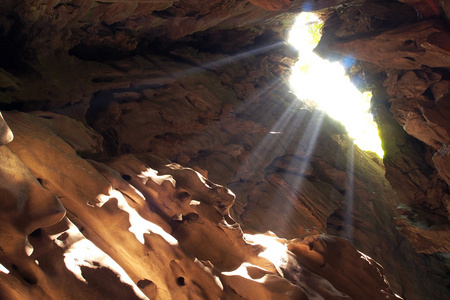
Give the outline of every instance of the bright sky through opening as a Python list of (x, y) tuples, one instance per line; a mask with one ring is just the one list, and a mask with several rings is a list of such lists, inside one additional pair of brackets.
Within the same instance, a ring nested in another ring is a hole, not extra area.
[(321, 21), (312, 13), (301, 13), (297, 19), (290, 33), (289, 42), (299, 50), (299, 60), (293, 68), (290, 80), (291, 87), (299, 99), (311, 101), (333, 118), (341, 122), (346, 128), (349, 134), (355, 141), (359, 148), (372, 151), (383, 157), (383, 153), (377, 127), (369, 111), (371, 92), (362, 93), (352, 84), (343, 67), (339, 62), (332, 63), (321, 58), (312, 51), (317, 44), (320, 37)]

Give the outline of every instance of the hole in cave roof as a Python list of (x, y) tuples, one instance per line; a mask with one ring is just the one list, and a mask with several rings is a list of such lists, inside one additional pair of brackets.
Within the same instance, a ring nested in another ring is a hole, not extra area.
[(361, 149), (374, 152), (383, 158), (383, 153), (377, 127), (372, 115), (369, 111), (371, 94), (370, 92), (361, 93), (350, 80), (345, 71), (343, 63), (349, 64), (346, 68), (350, 68), (355, 61), (351, 58), (347, 58), (340, 62), (330, 62), (321, 58), (313, 52), (320, 39), (323, 23), (316, 14), (303, 12), (298, 16), (290, 33), (289, 42), (299, 50), (299, 60), (293, 68), (290, 80), (291, 86), (297, 97), (312, 107), (325, 111), (331, 117), (341, 122), (346, 128), (350, 136)]

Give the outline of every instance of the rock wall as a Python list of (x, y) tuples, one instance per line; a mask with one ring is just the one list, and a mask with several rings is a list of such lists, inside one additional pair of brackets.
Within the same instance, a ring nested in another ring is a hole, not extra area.
[[(379, 127), (385, 153), (384, 162), (386, 169), (386, 177), (396, 191), (401, 203), (400, 207), (401, 215), (396, 219), (399, 229), (410, 241), (417, 251), (427, 253), (448, 252), (450, 244), (449, 227), (449, 180), (447, 174), (448, 162), (447, 147), (449, 140), (448, 107), (448, 83), (449, 65), (448, 58), (450, 41), (445, 7), (436, 1), (411, 1), (416, 12), (410, 13), (405, 4), (375, 4), (368, 3), (362, 6), (343, 8), (337, 11), (328, 19), (330, 30), (325, 30), (325, 39), (319, 47), (318, 52), (335, 59), (344, 56), (350, 56), (360, 61), (360, 67), (350, 71), (357, 82), (363, 85), (371, 85), (375, 95), (372, 101), (373, 112)], [(392, 14), (392, 5), (405, 7), (403, 17), (399, 19)], [(364, 21), (365, 26), (348, 25), (348, 19), (358, 19), (357, 25)]]
[[(446, 100), (448, 88), (445, 37), (445, 3), (358, 1), (347, 5), (336, 1), (237, 1), (215, 2), (167, 1), (117, 1), (5, 1), (2, 5), (2, 44), (0, 66), (1, 107), (6, 123), (0, 122), (1, 179), (0, 299), (109, 299), (154, 299), (310, 299), (381, 299), (401, 297), (408, 299), (448, 299), (448, 201)], [(350, 54), (359, 61), (349, 72), (356, 84), (374, 89), (373, 109), (384, 141), (384, 161), (355, 147), (340, 124), (318, 111), (311, 111), (289, 91), (288, 76), (298, 54), (283, 41), (299, 10), (320, 10), (326, 20), (323, 37), (316, 52), (335, 60)]]

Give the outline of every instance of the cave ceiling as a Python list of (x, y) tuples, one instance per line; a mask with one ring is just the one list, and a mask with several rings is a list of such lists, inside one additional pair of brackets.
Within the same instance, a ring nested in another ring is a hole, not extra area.
[[(2, 0), (0, 8), (0, 250), (0, 299), (279, 299), (449, 299), (450, 201), (450, 2), (433, 0), (368, 1), (230, 0), (222, 1), (120, 0)], [(345, 71), (360, 90), (372, 90), (371, 111), (378, 126), (385, 157), (358, 149), (340, 123), (296, 98), (289, 88), (289, 76), (299, 54), (286, 40), (297, 15), (303, 11), (316, 12), (324, 22), (321, 39), (314, 52), (331, 62), (350, 58), (355, 63)]]

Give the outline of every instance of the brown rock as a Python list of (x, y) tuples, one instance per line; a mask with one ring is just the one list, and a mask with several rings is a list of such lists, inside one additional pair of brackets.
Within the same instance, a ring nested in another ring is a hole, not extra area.
[(27, 237), (28, 235), (39, 228), (53, 225), (59, 222), (64, 216), (66, 211), (56, 195), (50, 191), (41, 186), (40, 182), (35, 178), (21, 160), (15, 155), (5, 146), (0, 146), (0, 158), (1, 162), (0, 177), (1, 186), (0, 201), (0, 245), (2, 252), (0, 263), (9, 270), (13, 270), (19, 279), (33, 285), (39, 281), (40, 277), (39, 269), (34, 262), (29, 256), (26, 251), (32, 251), (33, 247), (29, 243)]
[(413, 6), (418, 12), (420, 14), (424, 16), (422, 17), (427, 17), (438, 16), (442, 13), (441, 10), (441, 5), (445, 6), (444, 2), (439, 3), (439, 1), (435, 0), (424, 1), (416, 0), (400, 0), (400, 2), (406, 3)]
[(288, 9), (292, 6), (292, 0), (279, 0), (275, 1), (259, 0), (251, 0), (250, 2), (253, 4), (258, 6), (266, 10), (273, 11)]
[(0, 111), (0, 147), (1, 145), (5, 145), (7, 144), (13, 140), (13, 134), (9, 127), (6, 123)]
[(360, 60), (372, 63), (386, 69), (402, 69), (406, 70), (415, 69), (419, 69), (424, 66), (433, 67), (450, 67), (449, 53), (450, 47), (448, 47), (449, 41), (448, 34), (443, 29), (440, 23), (435, 21), (426, 21), (383, 32), (373, 37), (357, 39), (348, 42), (340, 41), (334, 43), (330, 45), (330, 49), (338, 53), (345, 55), (350, 55)]
[(392, 292), (390, 288), (383, 279), (382, 267), (372, 259), (353, 248), (347, 240), (321, 235), (317, 235), (307, 237), (301, 241), (295, 240), (288, 243), (288, 249), (294, 253), (298, 261), (309, 269), (325, 278), (335, 287), (353, 299), (386, 299), (387, 297), (400, 298)]
[(450, 169), (449, 158), (450, 152), (448, 144), (444, 144), (433, 156), (433, 161), (438, 172), (441, 178), (443, 178), (450, 186)]
[[(124, 299), (236, 299), (257, 297), (271, 299), (360, 299), (395, 298), (393, 290), (407, 299), (448, 299), (447, 279), (448, 257), (438, 251), (448, 251), (448, 115), (449, 50), (445, 16), (434, 9), (446, 11), (445, 3), (430, 1), (359, 1), (349, 4), (333, 1), (140, 1), (104, 0), (64, 3), (45, 1), (2, 1), (0, 21), (0, 106), (16, 138), (4, 148), (4, 159), (25, 164), (0, 164), (0, 173), (6, 174), (1, 213), (0, 298), (15, 299), (119, 298)], [(297, 11), (320, 9), (320, 16), (326, 19), (319, 50), (326, 57), (352, 56), (356, 64), (349, 72), (361, 89), (375, 87), (373, 105), (386, 153), (382, 164), (353, 145), (341, 125), (317, 111), (309, 111), (291, 92), (286, 82), (298, 53), (284, 43)], [(347, 238), (353, 245), (382, 264), (393, 289), (386, 284), (379, 265), (350, 246), (348, 242), (327, 235), (311, 236), (314, 231)], [(68, 212), (60, 222), (62, 208), (52, 215), (57, 195)], [(11, 139), (7, 127), (2, 126), (5, 142)], [(287, 242), (269, 231), (283, 237), (304, 239)]]

